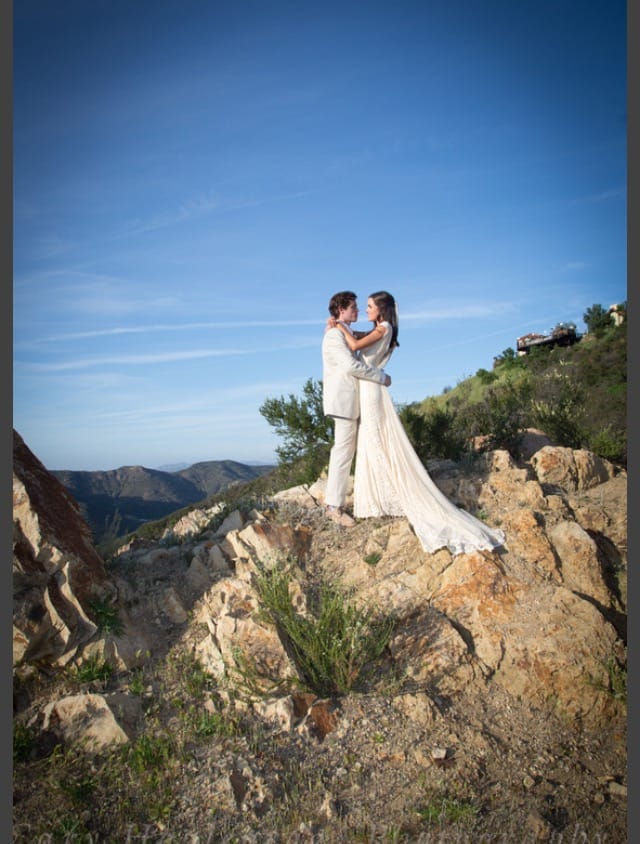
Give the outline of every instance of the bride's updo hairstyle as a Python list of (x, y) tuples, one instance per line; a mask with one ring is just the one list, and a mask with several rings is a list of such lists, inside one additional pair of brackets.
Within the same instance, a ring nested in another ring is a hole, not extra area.
[(380, 320), (388, 322), (392, 328), (392, 334), (390, 348), (399, 346), (398, 337), (398, 317), (397, 306), (394, 297), (389, 293), (385, 291), (380, 291), (375, 293), (370, 294), (369, 298), (373, 300), (380, 313)]

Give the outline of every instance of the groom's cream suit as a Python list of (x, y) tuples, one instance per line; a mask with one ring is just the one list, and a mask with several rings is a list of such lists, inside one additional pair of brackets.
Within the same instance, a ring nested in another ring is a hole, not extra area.
[(358, 379), (364, 379), (385, 385), (388, 377), (383, 370), (370, 366), (358, 359), (348, 346), (343, 334), (339, 328), (331, 328), (325, 332), (322, 344), (323, 376), (323, 410), (325, 414), (334, 418), (335, 428), (335, 438), (330, 457), (325, 498), (326, 505), (342, 508), (344, 503), (351, 465), (356, 448), (358, 421), (360, 413)]

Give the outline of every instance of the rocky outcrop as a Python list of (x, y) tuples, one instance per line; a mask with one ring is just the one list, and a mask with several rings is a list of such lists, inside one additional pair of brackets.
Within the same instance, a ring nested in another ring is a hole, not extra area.
[[(527, 459), (517, 464), (504, 450), (480, 457), (472, 473), (451, 461), (433, 461), (428, 467), (435, 482), (452, 500), (506, 532), (506, 548), (452, 556), (445, 548), (428, 555), (404, 518), (363, 519), (347, 530), (326, 519), (323, 509), (325, 480), (280, 492), (258, 510), (232, 512), (218, 525), (218, 511), (189, 512), (157, 541), (139, 540), (122, 547), (106, 573), (73, 503), (17, 438), (14, 485), (14, 658), (17, 665), (77, 666), (106, 660), (117, 672), (109, 680), (54, 684), (46, 696), (19, 701), (17, 716), (37, 735), (34, 759), (58, 745), (79, 748), (90, 756), (149, 737), (148, 713), (153, 713), (153, 727), (175, 738), (191, 716), (207, 731), (221, 719), (251, 721), (250, 734), (277, 737), (254, 754), (246, 743), (198, 750), (184, 772), (181, 809), (172, 820), (174, 828), (200, 834), (209, 822), (208, 809), (254, 826), (279, 804), (287, 765), (305, 770), (309, 781), (322, 768), (322, 788), (313, 793), (318, 837), (305, 827), (299, 840), (322, 840), (322, 824), (336, 825), (349, 811), (415, 813), (404, 794), (421, 800), (419, 781), (436, 793), (451, 767), (449, 785), (472, 787), (493, 810), (504, 805), (500, 833), (510, 840), (550, 840), (570, 822), (589, 818), (597, 830), (623, 827), (626, 699), (613, 684), (626, 670), (626, 473), (586, 452), (555, 448), (539, 437)], [(265, 613), (256, 587), (259, 573), (274, 567), (287, 572), (289, 598), (299, 617), (309, 617), (319, 584), (338, 584), (378, 617), (393, 617), (393, 631), (381, 668), (386, 679), (377, 694), (320, 698), (306, 687), (290, 644)], [(119, 635), (102, 635), (88, 617), (92, 599), (115, 595), (123, 629)], [(345, 801), (344, 780), (357, 774), (367, 786)], [(597, 760), (577, 744), (599, 741)], [(349, 757), (362, 767), (346, 770)], [(183, 692), (173, 692), (179, 676)]]
[(115, 744), (127, 743), (142, 719), (142, 709), (138, 700), (130, 695), (86, 693), (66, 696), (48, 703), (36, 717), (31, 726), (40, 730), (45, 741), (54, 744), (64, 744), (80, 746), (89, 753), (95, 753)]
[(18, 433), (13, 433), (13, 578), (14, 598), (13, 621), (13, 664), (21, 662), (63, 665), (73, 658), (79, 648), (94, 636), (98, 627), (91, 618), (90, 605), (93, 600), (105, 600), (114, 595), (115, 590), (105, 570), (103, 561), (94, 548), (91, 532), (81, 515), (77, 504), (63, 486), (32, 453)]
[[(473, 509), (473, 499), (488, 512), (488, 518), (507, 532), (507, 551), (499, 554), (478, 553), (451, 557), (445, 550), (433, 555), (423, 554), (405, 520), (392, 520), (368, 531), (364, 541), (355, 538), (351, 548), (342, 550), (332, 569), (365, 599), (401, 620), (391, 649), (400, 666), (411, 678), (450, 694), (481, 678), (491, 678), (513, 693), (538, 704), (550, 701), (568, 716), (596, 723), (609, 717), (617, 707), (607, 692), (609, 659), (624, 659), (626, 608), (622, 585), (626, 580), (626, 507), (620, 489), (626, 489), (626, 475), (593, 455), (545, 446), (540, 457), (525, 467), (516, 466), (506, 452), (496, 452), (488, 457), (488, 471), (483, 480), (469, 479), (449, 464), (441, 478), (442, 487)], [(365, 559), (373, 549), (381, 555), (373, 574)], [(597, 489), (600, 495), (585, 498), (583, 493)], [(301, 504), (310, 491), (300, 490)]]
[[(327, 545), (327, 525), (322, 519), (324, 481), (276, 494), (271, 515), (255, 511), (244, 519), (237, 510), (216, 530), (194, 533), (211, 522), (212, 513), (184, 517), (174, 528), (179, 545), (123, 548), (120, 557), (128, 574), (114, 576), (129, 629), (120, 644), (121, 651), (161, 650), (169, 634), (187, 629), (207, 670), (220, 680), (236, 675), (239, 658), (252, 666), (256, 687), (263, 691), (295, 685), (298, 669), (276, 631), (261, 614), (254, 581), (259, 567), (296, 560), (300, 577), (291, 581), (291, 594), (300, 614), (306, 612), (303, 571), (315, 570), (317, 578), (342, 582), (359, 601), (395, 617), (395, 632), (389, 650), (397, 668), (415, 688), (452, 696), (490, 681), (541, 706), (549, 701), (567, 716), (595, 725), (610, 717), (618, 705), (607, 691), (609, 661), (615, 657), (623, 666), (626, 640), (626, 474), (591, 454), (544, 445), (520, 466), (505, 451), (488, 454), (472, 477), (448, 460), (429, 466), (442, 490), (473, 512), (482, 507), (487, 519), (507, 532), (506, 550), (452, 556), (444, 549), (432, 555), (423, 551), (405, 518), (360, 520), (354, 529), (337, 531), (337, 545)], [(41, 653), (66, 662), (96, 631), (83, 608), (90, 596), (110, 588), (103, 566), (89, 546), (87, 533), (65, 491), (49, 485), (41, 467), (18, 440), (16, 516), (16, 563), (21, 582), (30, 577), (29, 600), (18, 606), (16, 626), (27, 641), (20, 655), (29, 660), (40, 635)], [(119, 662), (112, 642), (110, 648), (95, 638), (83, 651)], [(47, 638), (64, 611), (66, 636)], [(32, 629), (23, 621), (41, 605), (41, 625)], [(132, 660), (121, 654), (120, 667), (131, 667)], [(49, 505), (42, 513), (34, 507), (46, 499)], [(65, 604), (58, 599), (67, 584)]]

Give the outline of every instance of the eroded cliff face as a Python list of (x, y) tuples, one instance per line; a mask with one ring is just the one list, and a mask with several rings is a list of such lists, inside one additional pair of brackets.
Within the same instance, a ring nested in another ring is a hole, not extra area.
[[(212, 672), (235, 647), (247, 647), (250, 629), (260, 627), (253, 585), (259, 563), (287, 555), (295, 545), (303, 570), (326, 582), (338, 581), (353, 590), (354, 597), (397, 619), (390, 649), (397, 670), (416, 684), (447, 696), (496, 682), (513, 694), (538, 704), (551, 700), (568, 716), (594, 725), (605, 722), (617, 709), (607, 692), (607, 662), (614, 657), (624, 663), (626, 636), (626, 476), (590, 454), (546, 446), (528, 466), (517, 466), (505, 451), (487, 456), (482, 477), (467, 478), (454, 463), (433, 466), (434, 476), (451, 497), (473, 512), (484, 510), (488, 522), (506, 531), (508, 547), (498, 553), (479, 552), (451, 556), (447, 550), (425, 554), (405, 519), (362, 519), (354, 528), (333, 533), (314, 529), (304, 515), (312, 501), (323, 502), (323, 482), (280, 494), (281, 517), (288, 506), (290, 535), (259, 514), (240, 530), (230, 532), (219, 546), (228, 561), (229, 574), (213, 583), (194, 606), (198, 617), (211, 631), (198, 645), (204, 654), (210, 654)], [(224, 617), (238, 618), (230, 595), (244, 595), (243, 626), (222, 624)], [(375, 555), (375, 567), (367, 562)]]
[(93, 546), (91, 532), (81, 515), (77, 504), (61, 484), (32, 453), (18, 433), (14, 431), (13, 468), (13, 575), (14, 595), (13, 618), (13, 663), (24, 662), (63, 665), (74, 657), (80, 647), (94, 636), (97, 629), (88, 612), (92, 600), (108, 598), (116, 592), (106, 573), (103, 561)]
[[(262, 567), (285, 566), (291, 577), (290, 594), (299, 613), (309, 613), (309, 594), (320, 583), (341, 583), (357, 601), (396, 621), (385, 662), (398, 680), (394, 692), (388, 682), (383, 692), (388, 755), (371, 754), (371, 778), (386, 776), (391, 784), (399, 764), (407, 777), (439, 775), (433, 759), (465, 759), (465, 775), (479, 787), (488, 770), (500, 778), (500, 754), (509, 751), (512, 766), (539, 769), (513, 749), (526, 747), (533, 724), (550, 761), (562, 743), (549, 726), (557, 717), (571, 736), (609, 736), (598, 769), (621, 801), (624, 791), (626, 704), (611, 690), (611, 667), (626, 671), (627, 474), (588, 452), (555, 447), (538, 438), (524, 462), (515, 463), (506, 451), (491, 452), (479, 461), (472, 475), (451, 461), (434, 461), (428, 469), (441, 490), (459, 505), (506, 532), (505, 549), (453, 556), (446, 550), (424, 553), (405, 518), (364, 519), (348, 530), (329, 522), (323, 513), (324, 480), (277, 494), (267, 508), (232, 514), (216, 529), (208, 528), (219, 510), (192, 510), (159, 542), (138, 542), (121, 550), (108, 571), (91, 547), (89, 534), (69, 496), (17, 438), (14, 490), (14, 661), (17, 672), (41, 662), (59, 666), (97, 657), (108, 660), (120, 674), (101, 690), (94, 688), (69, 695), (69, 688), (50, 689), (46, 698), (32, 698), (19, 715), (50, 741), (103, 748), (136, 739), (146, 728), (140, 702), (128, 685), (133, 667), (142, 672), (182, 653), (193, 655), (216, 686), (208, 705), (225, 707), (294, 743), (309, 765), (320, 744), (333, 734), (357, 751), (381, 715), (382, 703), (354, 697), (328, 703), (302, 691), (300, 669), (275, 627), (264, 618), (255, 579)], [(217, 783), (226, 782), (244, 819), (265, 814), (264, 801), (278, 801), (260, 757), (247, 762), (243, 755), (244, 797), (237, 798), (237, 760), (219, 766)], [(87, 616), (92, 597), (109, 594), (116, 600), (124, 628), (118, 636), (101, 634)], [(623, 804), (610, 804), (577, 756), (567, 785), (609, 807), (608, 822), (622, 828)], [(539, 841), (558, 828), (544, 820), (544, 795), (531, 787), (530, 800)], [(420, 745), (424, 740), (447, 747), (444, 757), (430, 757)], [(576, 795), (571, 811), (577, 817), (590, 809)], [(238, 671), (238, 665), (251, 666), (251, 690)], [(526, 781), (548, 783), (554, 778), (538, 772)], [(520, 789), (510, 769), (510, 788)], [(253, 785), (263, 796), (253, 804)]]
[[(605, 684), (604, 667), (612, 654), (622, 661), (626, 638), (626, 474), (588, 452), (544, 445), (518, 466), (505, 451), (490, 453), (471, 477), (450, 461), (434, 462), (429, 469), (446, 495), (472, 512), (483, 511), (488, 521), (506, 531), (506, 549), (453, 556), (444, 549), (430, 555), (422, 550), (405, 518), (360, 520), (354, 528), (331, 532), (320, 519), (325, 481), (277, 494), (272, 513), (232, 514), (214, 535), (205, 528), (217, 510), (189, 512), (171, 531), (182, 543), (166, 548), (167, 542), (121, 552), (120, 561), (127, 561), (127, 575), (106, 572), (75, 502), (15, 433), (14, 488), (14, 662), (62, 664), (100, 649), (126, 670), (134, 666), (133, 655), (151, 647), (161, 653), (169, 631), (195, 617), (211, 631), (197, 646), (218, 676), (235, 648), (250, 650), (252, 640), (269, 665), (279, 665), (284, 677), (295, 676), (274, 630), (266, 634), (253, 584), (258, 566), (270, 559), (296, 558), (301, 564), (299, 589), (304, 589), (302, 567), (327, 581), (340, 580), (360, 600), (382, 608), (396, 619), (396, 634), (390, 648), (394, 659), (411, 678), (451, 692), (490, 677), (513, 693), (540, 700), (553, 698), (572, 715), (591, 719), (606, 715), (609, 697), (597, 688)], [(115, 643), (101, 637), (89, 611), (94, 599), (118, 596), (126, 631)], [(242, 623), (234, 605), (244, 596)], [(375, 567), (365, 561), (374, 553), (377, 559)], [(595, 680), (590, 686), (580, 681), (586, 676)]]

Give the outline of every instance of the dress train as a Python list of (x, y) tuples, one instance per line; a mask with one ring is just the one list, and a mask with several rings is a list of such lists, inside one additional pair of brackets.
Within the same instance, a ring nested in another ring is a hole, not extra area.
[[(453, 555), (478, 550), (492, 550), (505, 544), (504, 532), (492, 528), (451, 502), (436, 486), (413, 448), (391, 399), (388, 389), (375, 383), (360, 379), (360, 424), (358, 434), (354, 483), (354, 517), (359, 518), (378, 516), (403, 516), (407, 518), (425, 551), (430, 553), (446, 546)], [(362, 350), (362, 358), (373, 366), (383, 366), (389, 358), (388, 348), (391, 332), (390, 325), (385, 335), (375, 344)]]

